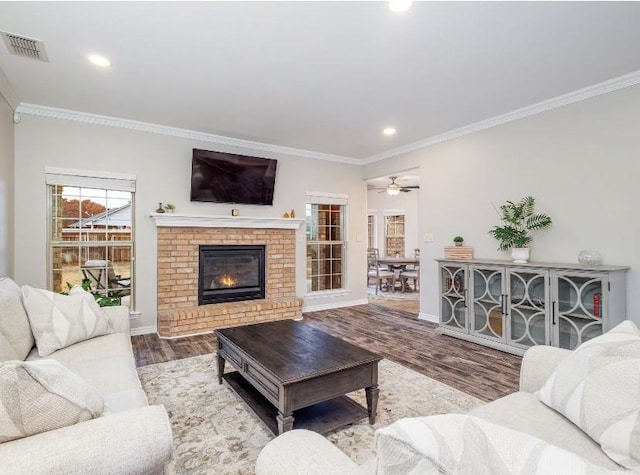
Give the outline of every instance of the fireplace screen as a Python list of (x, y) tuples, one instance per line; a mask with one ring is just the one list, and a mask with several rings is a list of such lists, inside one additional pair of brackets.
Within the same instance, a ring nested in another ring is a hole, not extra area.
[(265, 299), (265, 245), (200, 245), (199, 250), (199, 305), (246, 300)]

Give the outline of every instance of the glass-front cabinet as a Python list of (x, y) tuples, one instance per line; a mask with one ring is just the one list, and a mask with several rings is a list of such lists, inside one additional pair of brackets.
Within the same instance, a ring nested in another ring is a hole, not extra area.
[(574, 350), (578, 345), (603, 333), (603, 321), (607, 319), (606, 313), (608, 309), (608, 293), (609, 283), (606, 275), (586, 275), (581, 273), (563, 272), (555, 272), (555, 306), (553, 316), (555, 346)]
[(548, 319), (548, 303), (549, 275), (546, 270), (526, 269), (507, 269), (507, 304), (505, 308), (508, 330), (506, 343), (524, 349), (534, 345), (542, 345), (550, 343)]
[(601, 266), (591, 269), (578, 265), (537, 263), (519, 264), (505, 261), (483, 260), (459, 261), (441, 259), (440, 264), (440, 319), (439, 332), (465, 339), (516, 354), (523, 354), (527, 348), (536, 345), (550, 345), (570, 349), (611, 329), (626, 318), (625, 274), (628, 267), (618, 266)]
[(504, 289), (504, 269), (499, 267), (481, 267), (471, 266), (470, 273), (472, 281), (471, 286), (472, 291), (470, 308), (471, 316), (471, 332), (480, 337), (500, 341), (504, 341), (505, 329), (505, 323), (503, 311), (505, 294)]
[(440, 314), (441, 316), (440, 325), (445, 326), (451, 330), (461, 332), (468, 332), (467, 303), (466, 304), (467, 295), (467, 273), (466, 266), (452, 265), (443, 265), (440, 269), (440, 287), (441, 291)]

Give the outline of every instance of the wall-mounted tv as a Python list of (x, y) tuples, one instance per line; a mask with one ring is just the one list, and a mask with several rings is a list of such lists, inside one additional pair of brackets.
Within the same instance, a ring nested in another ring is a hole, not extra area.
[(191, 184), (191, 201), (244, 204), (273, 205), (273, 198), (277, 164), (277, 160), (220, 152), (193, 149)]

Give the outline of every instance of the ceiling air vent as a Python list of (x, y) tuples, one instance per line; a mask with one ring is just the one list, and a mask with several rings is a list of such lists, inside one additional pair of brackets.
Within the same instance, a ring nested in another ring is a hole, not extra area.
[(45, 62), (48, 62), (48, 59), (43, 41), (7, 32), (0, 31), (0, 33), (10, 54), (29, 58)]

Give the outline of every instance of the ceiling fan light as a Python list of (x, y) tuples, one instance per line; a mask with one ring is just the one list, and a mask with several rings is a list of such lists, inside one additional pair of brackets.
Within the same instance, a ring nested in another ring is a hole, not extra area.
[(395, 196), (399, 194), (400, 193), (400, 189), (395, 187), (388, 187), (386, 191), (387, 191), (387, 194), (391, 196)]

